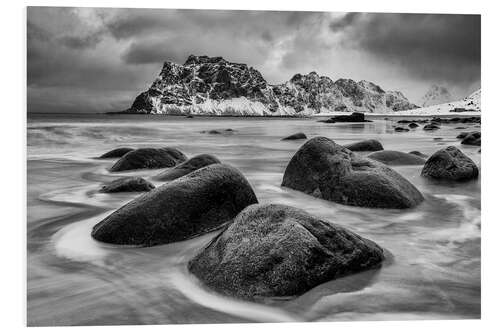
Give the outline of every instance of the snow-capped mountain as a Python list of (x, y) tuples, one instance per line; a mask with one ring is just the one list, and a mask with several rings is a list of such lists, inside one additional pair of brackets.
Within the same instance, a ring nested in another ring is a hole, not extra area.
[(471, 115), (476, 114), (480, 114), (481, 108), (481, 88), (463, 99), (456, 101), (434, 105), (427, 107), (403, 111), (397, 114), (404, 115), (436, 115), (467, 114)]
[(441, 104), (453, 101), (453, 98), (448, 89), (442, 86), (432, 85), (425, 95), (421, 99), (419, 103), (422, 107), (425, 107), (434, 105)]
[(384, 90), (376, 84), (364, 80), (358, 82), (348, 79), (340, 79), (335, 82), (328, 77), (312, 72), (306, 75), (296, 74), (286, 83), (275, 85), (268, 84), (259, 71), (244, 64), (228, 62), (221, 57), (195, 56), (191, 54), (183, 65), (170, 62), (165, 62), (159, 75), (148, 90), (137, 96), (131, 107), (125, 112), (136, 113), (182, 114), (233, 115), (307, 115), (340, 111), (350, 112), (354, 111), (384, 113), (411, 109), (418, 107), (409, 102), (401, 92)]

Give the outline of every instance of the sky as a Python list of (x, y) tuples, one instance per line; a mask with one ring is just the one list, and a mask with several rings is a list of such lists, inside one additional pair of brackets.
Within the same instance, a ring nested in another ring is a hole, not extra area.
[(259, 70), (270, 84), (282, 83), (290, 79), (294, 74), (315, 71), (332, 79), (347, 78), (372, 81), (386, 90), (398, 90), (416, 104), (433, 84), (445, 86), (457, 100), (480, 88), (481, 42), (480, 15), (304, 12), (148, 9), (29, 7), (27, 17), (27, 98), (28, 112), (107, 112), (127, 109), (139, 93), (146, 90), (159, 73), (164, 62), (171, 61), (182, 64), (190, 54), (222, 57), (231, 62), (245, 63)]

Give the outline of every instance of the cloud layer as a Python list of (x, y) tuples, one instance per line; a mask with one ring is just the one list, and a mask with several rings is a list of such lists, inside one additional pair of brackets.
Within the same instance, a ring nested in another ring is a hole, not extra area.
[(28, 48), (28, 112), (103, 112), (127, 108), (137, 94), (145, 89), (159, 72), (164, 61), (184, 62), (189, 54), (219, 55), (231, 61), (246, 63), (258, 69), (270, 83), (284, 82), (297, 72), (316, 71), (333, 79), (343, 77), (373, 81), (387, 89), (400, 90), (414, 100), (424, 94), (426, 89), (433, 83), (443, 84), (460, 94), (465, 94), (480, 86), (480, 17), (469, 15), (433, 15), (350, 13), (178, 10), (29, 7), (28, 12), (27, 32)]

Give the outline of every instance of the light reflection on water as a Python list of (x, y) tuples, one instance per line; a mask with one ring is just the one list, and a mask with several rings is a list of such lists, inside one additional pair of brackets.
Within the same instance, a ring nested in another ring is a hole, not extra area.
[[(428, 181), (419, 176), (421, 166), (393, 167), (419, 188), (427, 199), (419, 207), (405, 210), (384, 210), (344, 206), (310, 197), (302, 193), (280, 187), (282, 175), (288, 161), (303, 141), (279, 141), (283, 137), (301, 130), (309, 137), (320, 135), (329, 137), (341, 144), (371, 138), (380, 140), (386, 149), (405, 151), (418, 150), (428, 155), (445, 145), (457, 145), (480, 166), (478, 147), (460, 146), (455, 125), (444, 125), (436, 132), (424, 132), (420, 128), (404, 133), (393, 133), (393, 121), (378, 120), (364, 124), (323, 124), (311, 119), (268, 119), (105, 116), (80, 116), (70, 119), (52, 115), (28, 118), (28, 324), (35, 325), (148, 324), (315, 320), (319, 321), (360, 320), (480, 318), (480, 181), (456, 184)], [(96, 192), (103, 183), (124, 175), (138, 175), (149, 178), (162, 170), (149, 170), (111, 174), (106, 170), (114, 162), (94, 159), (99, 154), (119, 146), (170, 146), (178, 148), (190, 156), (202, 153), (210, 153), (240, 169), (251, 183), (260, 202), (273, 202), (291, 205), (348, 228), (375, 241), (386, 249), (389, 257), (382, 269), (360, 273), (323, 284), (297, 298), (288, 300), (269, 300), (264, 304), (249, 303), (221, 297), (206, 288), (187, 272), (186, 262), (214, 236), (214, 233), (183, 242), (150, 248), (119, 248), (95, 242), (90, 236), (91, 227), (114, 210), (140, 194), (103, 194)], [(199, 133), (204, 130), (233, 128), (236, 132), (217, 135)]]

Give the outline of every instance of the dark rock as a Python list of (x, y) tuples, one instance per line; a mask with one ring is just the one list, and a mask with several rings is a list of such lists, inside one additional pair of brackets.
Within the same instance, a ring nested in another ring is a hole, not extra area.
[(107, 152), (99, 157), (100, 158), (104, 159), (107, 158), (119, 158), (128, 153), (129, 152), (135, 150), (132, 148), (125, 147), (123, 148), (117, 148)]
[(409, 130), (409, 129), (401, 127), (395, 127), (394, 130), (396, 132), (408, 132)]
[(427, 131), (431, 130), (435, 130), (440, 129), (440, 127), (434, 123), (430, 123), (432, 124), (425, 125), (423, 128), (423, 130)]
[(435, 141), (440, 141), (444, 139), (441, 137), (436, 137), (432, 139)]
[(461, 142), (461, 144), (466, 145), (482, 146), (481, 145), (481, 132), (470, 132), (465, 136)]
[(104, 186), (99, 191), (105, 193), (128, 192), (148, 192), (156, 187), (155, 186), (141, 177), (124, 177), (119, 179), (115, 180)]
[(180, 241), (209, 232), (221, 227), (232, 220), (239, 212), (249, 205), (257, 203), (256, 197), (250, 185), (243, 175), (236, 168), (222, 164), (212, 164), (159, 187), (135, 199), (119, 209), (94, 226), (92, 233), (92, 237), (101, 242), (126, 245), (152, 246)]
[(345, 145), (345, 149), (346, 148), (352, 151), (379, 151), (384, 149), (382, 145), (378, 140), (371, 139), (369, 140), (365, 140)]
[(187, 115), (186, 118), (194, 118), (194, 116), (192, 115)]
[(467, 127), (457, 127), (454, 129), (467, 129)]
[(460, 139), (462, 139), (466, 137), (469, 133), (473, 133), (471, 132), (462, 132), (455, 138)]
[(165, 148), (143, 148), (137, 149), (128, 153), (123, 156), (111, 167), (110, 171), (113, 172), (141, 169), (150, 169), (172, 167), (186, 160), (186, 156), (178, 150), (173, 148), (163, 147)]
[(435, 153), (427, 160), (421, 173), (422, 176), (436, 179), (460, 181), (468, 180), (477, 178), (479, 173), (478, 168), (472, 160), (455, 147), (451, 146), (440, 150)]
[(294, 140), (307, 139), (307, 137), (304, 133), (300, 132), (299, 132), (286, 137), (281, 140)]
[(361, 156), (347, 149), (324, 137), (316, 137), (306, 142), (296, 153), (287, 165), (284, 175), (282, 185), (323, 199), (349, 205), (369, 207), (388, 208), (407, 208), (416, 206), (423, 200), (423, 196), (410, 182), (393, 170), (379, 162)]
[(424, 158), (426, 158), (429, 156), (418, 151), (412, 151), (408, 153), (411, 154)]
[(320, 120), (320, 122), (330, 123), (345, 122), (371, 122), (370, 120), (366, 120), (365, 117), (364, 113), (358, 112), (354, 112), (350, 114), (352, 115), (341, 115), (335, 116), (327, 120)]
[(407, 127), (412, 128), (416, 128), (420, 126), (416, 123), (414, 122), (413, 122), (407, 125), (409, 126)]
[(297, 296), (322, 283), (344, 276), (369, 269), (378, 268), (384, 259), (383, 249), (375, 243), (356, 234), (338, 225), (314, 217), (302, 210), (283, 205), (274, 204), (251, 205), (239, 214), (228, 228), (208, 244), (188, 265), (189, 270), (209, 287), (224, 295), (247, 299), (257, 299), (267, 297), (285, 297)]
[(190, 159), (178, 165), (159, 174), (154, 177), (155, 180), (164, 181), (171, 181), (181, 177), (194, 171), (204, 167), (212, 164), (221, 163), (215, 156), (207, 154), (202, 154), (193, 157)]
[(414, 154), (407, 153), (398, 151), (384, 150), (385, 151), (380, 151), (369, 154), (367, 157), (388, 165), (423, 165), (427, 161), (423, 158)]

